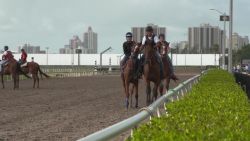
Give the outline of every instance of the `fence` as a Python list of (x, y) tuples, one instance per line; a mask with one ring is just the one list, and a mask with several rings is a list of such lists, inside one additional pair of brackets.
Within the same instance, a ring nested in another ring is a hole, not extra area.
[[(31, 57), (33, 57), (35, 62), (36, 62), (41, 65), (66, 65), (71, 66), (86, 65), (90, 65), (92, 66), (97, 65), (99, 66), (100, 64), (104, 65), (119, 66), (122, 58), (122, 54), (104, 54), (102, 55), (102, 59), (100, 59), (100, 54), (80, 54), (79, 56), (76, 54), (29, 54), (28, 57), (28, 61), (31, 61)], [(172, 58), (173, 65), (176, 66), (205, 66), (209, 65), (218, 66), (219, 64), (219, 54), (169, 54), (170, 58)], [(20, 54), (14, 54), (14, 56), (17, 60), (20, 58)], [(102, 62), (99, 61), (102, 60)]]
[(190, 91), (193, 85), (197, 83), (199, 79), (202, 74), (206, 73), (206, 71), (204, 71), (199, 75), (195, 76), (181, 83), (175, 88), (170, 90), (164, 95), (158, 99), (153, 103), (149, 106), (141, 109), (141, 111), (137, 114), (127, 119), (113, 125), (104, 129), (94, 133), (88, 136), (78, 140), (79, 141), (99, 141), (108, 140), (113, 138), (130, 129), (132, 129), (131, 132), (131, 136), (133, 133), (133, 128), (134, 128), (140, 123), (149, 117), (151, 119), (155, 112), (159, 118), (161, 116), (160, 107), (163, 104), (167, 115), (167, 110), (165, 105), (169, 102), (175, 100), (173, 99), (179, 100), (179, 98), (189, 91)]

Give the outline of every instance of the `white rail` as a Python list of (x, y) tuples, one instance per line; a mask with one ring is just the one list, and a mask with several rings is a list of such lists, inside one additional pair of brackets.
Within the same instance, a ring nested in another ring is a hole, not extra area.
[[(76, 141), (103, 141), (111, 139), (130, 129), (134, 128), (140, 123), (149, 117), (150, 117), (150, 120), (156, 111), (157, 113), (158, 118), (161, 114), (160, 113), (159, 107), (164, 103), (164, 107), (169, 102), (171, 97), (176, 96), (176, 99), (179, 100), (179, 97), (184, 95), (186, 93), (191, 90), (192, 86), (197, 83), (201, 75), (205, 73), (207, 71), (203, 71), (200, 75), (197, 75), (181, 83), (175, 88), (170, 90), (164, 95), (158, 99), (153, 103), (149, 106), (141, 109), (141, 112), (129, 118), (122, 121), (111, 126), (96, 132), (78, 140)], [(165, 109), (166, 111), (167, 113), (167, 109)]]

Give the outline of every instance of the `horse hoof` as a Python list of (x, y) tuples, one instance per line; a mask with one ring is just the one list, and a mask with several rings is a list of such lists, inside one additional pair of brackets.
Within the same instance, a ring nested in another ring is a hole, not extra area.
[(138, 107), (138, 105), (135, 105), (136, 110)]
[(125, 104), (125, 105), (128, 110), (129, 104), (128, 99), (127, 101), (126, 99)]

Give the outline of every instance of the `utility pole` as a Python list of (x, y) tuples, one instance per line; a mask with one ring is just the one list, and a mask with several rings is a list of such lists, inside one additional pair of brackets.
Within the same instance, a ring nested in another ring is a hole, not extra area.
[(230, 0), (230, 15), (229, 30), (229, 46), (228, 61), (228, 71), (231, 72), (232, 72), (232, 40), (233, 26), (233, 0)]
[(100, 68), (102, 68), (102, 55), (106, 52), (112, 49), (111, 47), (110, 47), (106, 49), (100, 53)]
[(225, 66), (225, 55), (226, 41), (226, 22), (229, 21), (230, 18), (229, 17), (224, 11), (224, 13), (216, 9), (211, 9), (209, 10), (213, 10), (219, 13), (220, 15), (221, 13), (220, 20), (220, 21), (224, 21), (223, 37), (222, 50), (221, 49), (222, 53), (222, 69), (226, 69)]
[(47, 55), (46, 59), (47, 57), (46, 61), (46, 65), (48, 65), (48, 53), (49, 47), (46, 47), (46, 55)]

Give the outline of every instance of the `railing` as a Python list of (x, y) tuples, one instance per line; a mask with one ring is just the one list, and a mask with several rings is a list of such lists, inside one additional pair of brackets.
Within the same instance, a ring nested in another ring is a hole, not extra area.
[(131, 117), (113, 125), (102, 130), (96, 132), (83, 138), (78, 140), (79, 141), (102, 141), (111, 139), (132, 128), (131, 133), (132, 136), (133, 132), (133, 128), (134, 128), (140, 123), (149, 117), (151, 119), (154, 115), (155, 111), (158, 117), (162, 116), (161, 115), (160, 111), (160, 107), (163, 103), (164, 104), (164, 108), (167, 115), (167, 110), (165, 105), (169, 102), (174, 100), (173, 96), (175, 96), (176, 100), (179, 100), (180, 96), (184, 96), (184, 94), (191, 90), (192, 86), (197, 83), (201, 75), (203, 75), (207, 71), (203, 71), (200, 75), (195, 76), (181, 83), (175, 88), (170, 90), (164, 95), (158, 99), (153, 103), (149, 106), (141, 109), (139, 113)]

